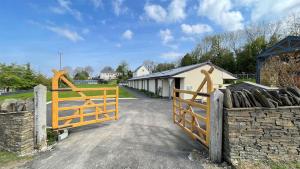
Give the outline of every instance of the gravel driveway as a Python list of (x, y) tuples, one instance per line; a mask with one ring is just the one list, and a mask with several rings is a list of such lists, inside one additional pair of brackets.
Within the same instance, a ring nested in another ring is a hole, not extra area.
[(71, 169), (90, 168), (117, 169), (134, 168), (161, 168), (165, 169), (184, 168), (203, 168), (203, 164), (200, 160), (191, 161), (188, 157), (193, 150), (197, 150), (200, 152), (204, 152), (203, 148), (199, 143), (192, 140), (177, 126), (172, 122), (171, 101), (160, 99), (152, 99), (141, 98), (133, 100), (120, 100), (119, 108), (120, 110), (120, 119), (117, 121), (107, 122), (100, 124), (95, 124), (77, 128), (71, 129), (70, 134), (68, 138), (60, 142), (55, 146), (54, 150), (43, 153), (38, 156), (30, 163), (26, 164), (25, 168), (41, 168), (46, 169), (67, 168)]

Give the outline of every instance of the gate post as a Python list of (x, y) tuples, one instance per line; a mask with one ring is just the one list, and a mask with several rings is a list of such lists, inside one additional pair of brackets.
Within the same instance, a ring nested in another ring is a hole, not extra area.
[(210, 137), (209, 148), (209, 157), (212, 162), (219, 163), (222, 161), (222, 135), (223, 115), (223, 96), (224, 94), (219, 90), (215, 90), (215, 91), (211, 93), (210, 100), (210, 132), (211, 130), (209, 137)]
[(47, 107), (46, 102), (47, 92), (47, 88), (44, 86), (40, 84), (34, 87), (34, 112), (35, 110), (34, 116), (34, 120), (35, 126), (34, 124), (35, 130), (34, 129), (35, 141), (35, 147), (38, 149), (43, 151), (44, 150), (47, 148), (47, 144), (46, 140), (47, 138), (46, 125), (46, 119)]

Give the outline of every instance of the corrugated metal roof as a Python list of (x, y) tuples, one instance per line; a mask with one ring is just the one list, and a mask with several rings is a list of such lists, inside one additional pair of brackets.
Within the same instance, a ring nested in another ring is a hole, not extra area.
[(222, 71), (224, 71), (229, 74), (233, 76), (233, 77), (235, 76), (231, 73), (225, 70), (214, 65), (210, 62), (203, 62), (203, 63), (192, 65), (181, 67), (165, 71), (154, 73), (148, 75), (136, 77), (129, 79), (129, 81), (131, 80), (144, 79), (159, 78), (157, 77), (164, 78), (170, 77), (184, 72), (195, 69), (196, 68), (206, 65), (210, 65)]

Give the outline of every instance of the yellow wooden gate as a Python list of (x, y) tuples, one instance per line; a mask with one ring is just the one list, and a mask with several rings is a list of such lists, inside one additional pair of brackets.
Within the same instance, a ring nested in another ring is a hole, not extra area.
[[(65, 76), (65, 72), (53, 70), (54, 76), (52, 79), (52, 129), (58, 129), (72, 127), (76, 127), (91, 124), (113, 120), (118, 120), (118, 105), (119, 87), (91, 88), (79, 88), (72, 84)], [(63, 96), (64, 92), (72, 93), (77, 93), (78, 97), (73, 97)], [(59, 81), (63, 82), (63, 83), (70, 88), (59, 88)], [(71, 106), (66, 105), (65, 101), (76, 103)]]
[[(174, 123), (178, 125), (194, 139), (198, 140), (206, 146), (209, 147), (209, 143), (210, 139), (209, 135), (210, 129), (210, 95), (213, 91), (213, 86), (212, 81), (210, 75), (214, 69), (212, 66), (209, 70), (210, 71), (202, 70), (201, 69), (201, 73), (206, 77), (204, 79), (196, 91), (192, 91), (176, 89), (173, 89), (173, 119)], [(201, 93), (205, 85), (206, 83), (206, 93)], [(191, 99), (183, 99), (186, 98), (191, 98), (188, 96), (192, 96)]]

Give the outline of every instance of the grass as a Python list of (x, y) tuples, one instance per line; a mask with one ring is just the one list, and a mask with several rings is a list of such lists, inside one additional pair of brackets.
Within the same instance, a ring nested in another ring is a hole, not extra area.
[(271, 160), (261, 161), (257, 161), (247, 160), (245, 161), (240, 161), (238, 165), (234, 168), (241, 169), (262, 169), (260, 168), (269, 169), (300, 169), (300, 161), (276, 161), (276, 162)]
[[(14, 98), (15, 99), (22, 99), (33, 98), (33, 92), (28, 92), (30, 93), (25, 93), (9, 95), (0, 96), (0, 101), (6, 99)], [(87, 84), (77, 85), (77, 87), (82, 88), (94, 88), (109, 87), (113, 87), (117, 86), (116, 83), (111, 83), (107, 84)], [(65, 91), (67, 92), (61, 92), (59, 93), (59, 97), (65, 98), (70, 97), (77, 97), (81, 96), (79, 95), (75, 92), (69, 91)], [(119, 88), (119, 97), (121, 98), (134, 97), (133, 95), (122, 88)], [(84, 92), (86, 95), (91, 96), (102, 95), (103, 93), (103, 91), (87, 91), (89, 92)], [(47, 101), (51, 101), (51, 93), (52, 92), (48, 91), (47, 96)], [(108, 94), (110, 95), (112, 94), (116, 94), (112, 91), (108, 91), (107, 95)]]
[(57, 143), (58, 138), (58, 134), (57, 131), (55, 131), (51, 129), (47, 129), (47, 143), (48, 147), (49, 145), (53, 145), (56, 141)]
[(250, 78), (246, 79), (238, 79), (236, 83), (239, 83), (237, 84), (244, 82), (245, 81), (249, 81), (255, 83), (256, 81), (256, 79)]
[(269, 165), (271, 169), (300, 169), (300, 161), (296, 162), (296, 161), (292, 162), (268, 162)]
[(16, 163), (22, 160), (29, 160), (33, 157), (24, 156), (26, 157), (20, 157), (18, 156), (14, 153), (9, 152), (5, 151), (2, 151), (1, 149), (0, 154), (0, 166), (4, 166), (9, 164), (10, 163)]

